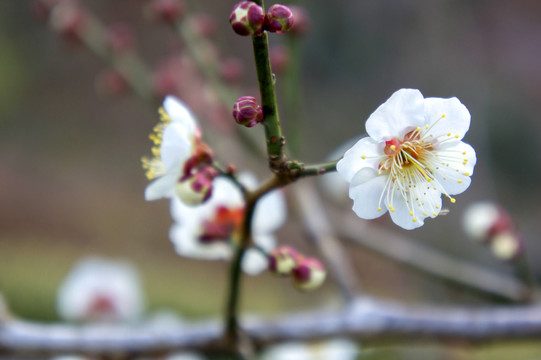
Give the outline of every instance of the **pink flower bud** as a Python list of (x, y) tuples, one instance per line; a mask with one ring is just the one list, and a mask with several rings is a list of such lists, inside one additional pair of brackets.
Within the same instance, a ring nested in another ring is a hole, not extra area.
[(220, 65), (220, 74), (224, 80), (230, 83), (234, 83), (239, 81), (241, 77), (243, 70), (243, 64), (241, 60), (237, 58), (232, 57), (224, 60)]
[(308, 32), (311, 27), (311, 23), (310, 18), (305, 8), (300, 6), (291, 6), (290, 9), (292, 11), (294, 19), (294, 24), (290, 30), (288, 34), (297, 35), (302, 35)]
[(281, 45), (276, 45), (270, 48), (270, 60), (272, 69), (274, 73), (280, 74), (286, 70), (289, 63), (289, 53), (286, 47)]
[(191, 14), (189, 18), (191, 29), (197, 34), (204, 37), (209, 37), (213, 36), (216, 32), (216, 22), (214, 18), (210, 14), (202, 13), (196, 14)]
[(110, 48), (115, 52), (124, 52), (133, 50), (136, 42), (134, 32), (132, 28), (128, 24), (122, 23), (117, 23), (110, 26), (107, 31), (107, 40)]
[(241, 1), (234, 6), (231, 12), (229, 21), (234, 31), (238, 34), (243, 36), (260, 34), (262, 32), (265, 16), (261, 7), (252, 1)]
[(254, 97), (245, 96), (238, 99), (235, 103), (233, 109), (233, 116), (236, 122), (241, 125), (248, 127), (252, 127), (263, 120), (263, 113), (261, 108)]
[(286, 6), (278, 4), (274, 4), (269, 8), (265, 17), (265, 29), (270, 32), (283, 33), (287, 32), (293, 26), (294, 22), (293, 14), (291, 10)]
[(281, 246), (273, 251), (270, 255), (269, 262), (269, 271), (273, 272), (274, 274), (283, 276), (290, 275), (294, 268), (297, 267), (300, 256), (296, 250), (291, 247), (287, 246)]
[(175, 189), (177, 194), (183, 203), (193, 206), (198, 205), (209, 199), (212, 194), (212, 181), (216, 175), (216, 172), (207, 171), (205, 168), (201, 168), (195, 174), (180, 180), (177, 184)]
[(309, 291), (318, 288), (322, 284), (325, 279), (326, 275), (326, 271), (323, 265), (318, 259), (314, 258), (300, 258), (297, 265), (292, 272), (292, 279), (294, 286), (301, 290), (305, 291)]
[(126, 93), (128, 89), (128, 85), (125, 80), (119, 72), (113, 69), (106, 69), (99, 74), (96, 80), (96, 89), (99, 94), (110, 97), (122, 95)]
[(148, 9), (147, 10), (149, 17), (158, 19), (167, 23), (173, 23), (177, 21), (182, 15), (184, 11), (184, 2), (181, 0), (153, 0)]
[(86, 15), (82, 8), (76, 2), (60, 2), (53, 7), (49, 18), (50, 24), (52, 28), (68, 40), (76, 42), (80, 40), (80, 34), (84, 26), (86, 19)]

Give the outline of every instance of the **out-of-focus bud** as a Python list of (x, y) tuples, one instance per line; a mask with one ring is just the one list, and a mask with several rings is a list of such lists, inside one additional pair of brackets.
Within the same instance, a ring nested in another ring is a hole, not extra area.
[(275, 274), (285, 276), (290, 275), (294, 268), (298, 265), (298, 261), (301, 256), (296, 250), (289, 246), (281, 246), (273, 251), (270, 255), (269, 260), (269, 270)]
[(514, 260), (522, 254), (524, 248), (523, 246), (523, 242), (519, 235), (513, 232), (508, 231), (502, 232), (494, 236), (491, 240), (490, 247), (492, 252), (495, 257), (501, 260), (508, 261)]
[(167, 61), (163, 61), (155, 70), (152, 75), (152, 85), (155, 92), (158, 96), (163, 97), (172, 94), (179, 94), (179, 87), (182, 80), (181, 78), (178, 64), (173, 60), (169, 60)]
[(305, 291), (309, 291), (318, 288), (322, 284), (325, 279), (326, 275), (326, 271), (324, 267), (321, 262), (317, 259), (313, 258), (300, 258), (297, 265), (292, 272), (292, 279), (294, 286), (301, 290)]
[(213, 17), (209, 14), (205, 13), (200, 13), (196, 14), (190, 14), (189, 19), (190, 26), (194, 33), (200, 36), (206, 37), (210, 37), (214, 35), (216, 31), (216, 22)]
[(248, 96), (244, 96), (236, 100), (233, 109), (233, 116), (236, 122), (241, 125), (248, 127), (252, 127), (263, 120), (263, 114), (261, 106), (258, 105), (256, 99), (253, 97)]
[(67, 2), (60, 2), (53, 7), (50, 14), (49, 21), (52, 28), (68, 40), (73, 41), (79, 41), (81, 32), (84, 26), (86, 16), (82, 8), (77, 3), (65, 1)]
[(294, 24), (294, 19), (292, 11), (286, 6), (278, 4), (274, 4), (269, 8), (265, 17), (265, 29), (270, 32), (283, 33), (288, 32)]
[(229, 21), (234, 31), (238, 34), (244, 36), (261, 34), (265, 18), (265, 17), (262, 7), (251, 1), (241, 1), (234, 6), (231, 12)]
[(209, 172), (202, 168), (198, 172), (179, 181), (176, 186), (176, 193), (184, 204), (193, 206), (198, 205), (209, 199), (212, 194), (212, 181), (214, 178), (213, 173)]
[(185, 6), (183, 0), (153, 0), (149, 5), (147, 9), (147, 15), (151, 18), (158, 19), (167, 23), (173, 23), (177, 21), (183, 14)]
[(46, 22), (49, 16), (52, 9), (57, 3), (62, 0), (35, 0), (31, 2), (30, 9), (34, 16), (41, 21)]
[(270, 48), (270, 60), (272, 69), (274, 73), (279, 74), (284, 72), (289, 64), (289, 55), (288, 51), (286, 47), (281, 45), (276, 45)]
[(136, 42), (134, 32), (132, 28), (128, 24), (122, 23), (117, 23), (110, 26), (107, 30), (107, 40), (110, 48), (115, 52), (125, 52), (132, 51), (135, 46)]
[(495, 204), (488, 202), (480, 202), (470, 206), (465, 212), (463, 218), (463, 226), (466, 233), (473, 239), (480, 241), (486, 241), (491, 237), (501, 232), (505, 232), (511, 229), (513, 225), (509, 216), (502, 208)]
[(119, 96), (124, 94), (128, 91), (128, 86), (125, 80), (117, 70), (111, 69), (106, 69), (100, 73), (96, 79), (96, 89), (99, 95), (103, 95), (109, 97)]
[(291, 6), (290, 9), (293, 14), (294, 19), (294, 23), (292, 27), (289, 32), (289, 34), (296, 35), (302, 35), (308, 32), (311, 27), (311, 23), (310, 18), (305, 8), (300, 6)]
[(220, 74), (224, 80), (230, 83), (234, 83), (239, 81), (241, 77), (243, 70), (243, 64), (241, 60), (237, 58), (232, 57), (224, 60), (220, 65)]

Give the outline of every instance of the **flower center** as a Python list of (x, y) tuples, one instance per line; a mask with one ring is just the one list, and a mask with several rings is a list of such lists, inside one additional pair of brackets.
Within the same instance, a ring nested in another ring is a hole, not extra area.
[(211, 220), (205, 220), (202, 225), (202, 232), (199, 237), (199, 240), (204, 243), (210, 243), (220, 241), (225, 241), (229, 239), (236, 242), (240, 237), (240, 233), (242, 224), (244, 217), (244, 207), (236, 208), (229, 208), (225, 206), (219, 206), (216, 210)]

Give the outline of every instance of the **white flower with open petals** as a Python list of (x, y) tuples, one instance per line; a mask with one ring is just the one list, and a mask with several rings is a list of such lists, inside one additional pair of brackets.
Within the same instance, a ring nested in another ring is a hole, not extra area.
[[(213, 191), (209, 200), (201, 205), (188, 206), (173, 196), (171, 204), (171, 213), (175, 222), (170, 231), (170, 237), (179, 255), (193, 258), (213, 260), (228, 259), (232, 257), (234, 248), (240, 240), (240, 234), (244, 213), (244, 200), (240, 190), (230, 179), (223, 177), (217, 177), (213, 182)], [(255, 245), (268, 253), (275, 248), (275, 240), (273, 233), (285, 222), (286, 214), (286, 207), (284, 198), (281, 190), (276, 190), (263, 196), (256, 206), (252, 220), (252, 238)], [(249, 274), (254, 275), (266, 269), (268, 265), (268, 259), (258, 249), (249, 248), (245, 255), (242, 266), (244, 271)], [(248, 188), (256, 188), (257, 182), (253, 176), (242, 173), (239, 177), (241, 183)]]
[(147, 178), (154, 181), (148, 185), (145, 191), (145, 200), (154, 200), (174, 196), (177, 184), (183, 173), (185, 163), (194, 153), (201, 137), (201, 133), (195, 118), (188, 108), (179, 100), (172, 96), (167, 96), (163, 102), (163, 106), (160, 110), (160, 121), (154, 128), (150, 138), (154, 144), (152, 148), (153, 158), (143, 157), (142, 162)]
[(337, 164), (337, 170), (349, 183), (349, 196), (354, 200), (353, 209), (358, 216), (365, 219), (374, 219), (389, 211), (392, 219), (396, 224), (406, 229), (412, 229), (422, 226), (426, 217), (434, 218), (439, 214), (442, 204), (441, 195), (448, 197), (452, 203), (456, 202), (452, 196), (463, 192), (469, 187), (476, 159), (475, 151), (471, 146), (461, 141), (470, 126), (470, 114), (466, 107), (456, 98), (424, 98), (420, 91), (413, 89), (401, 89), (395, 93), (370, 116), (366, 123), (366, 130), (369, 136), (358, 141)]
[(129, 263), (122, 261), (111, 261), (96, 257), (87, 257), (76, 264), (58, 290), (58, 299), (57, 308), (61, 317), (68, 320), (79, 321), (130, 321), (138, 319), (144, 310), (144, 301), (141, 286), (137, 272)]

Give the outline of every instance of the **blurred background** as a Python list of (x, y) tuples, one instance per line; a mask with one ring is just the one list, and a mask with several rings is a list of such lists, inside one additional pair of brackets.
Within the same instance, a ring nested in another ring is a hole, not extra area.
[[(187, 58), (183, 44), (169, 26), (148, 19), (148, 0), (94, 0), (81, 3), (104, 24), (130, 23), (136, 36), (137, 51), (150, 71), (153, 93), (151, 100), (118, 90), (103, 74), (110, 66), (83, 45), (56, 35), (30, 1), (0, 1), (0, 289), (14, 313), (23, 317), (46, 321), (58, 319), (55, 307), (56, 290), (71, 267), (81, 257), (92, 254), (128, 260), (141, 272), (149, 310), (172, 309), (189, 318), (218, 317), (223, 307), (227, 264), (178, 258), (167, 235), (171, 222), (168, 201), (144, 202), (143, 193), (147, 182), (139, 158), (150, 153), (149, 133), (158, 120), (157, 105), (172, 86), (191, 105), (217, 147), (217, 156), (225, 163), (234, 162), (238, 169), (252, 169), (261, 179), (268, 175), (265, 164), (249, 153), (231, 152), (223, 138), (234, 132), (229, 107), (223, 107)], [(385, 217), (376, 223), (454, 257), (481, 264), (497, 272), (511, 274), (514, 268), (493, 258), (486, 248), (469, 240), (461, 228), (461, 214), (468, 205), (487, 198), (500, 204), (513, 216), (524, 239), (535, 275), (541, 275), (539, 231), (541, 167), (539, 105), (541, 101), (541, 2), (534, 0), (431, 0), (346, 0), (324, 1), (313, 0), (294, 2), (306, 8), (312, 27), (296, 40), (301, 59), (300, 114), (287, 110), (288, 88), (276, 70), (279, 102), (287, 109), (281, 113), (286, 135), (294, 129), (288, 116), (298, 118), (302, 142), (293, 141), (300, 161), (319, 162), (352, 137), (362, 137), (366, 118), (398, 88), (418, 88), (427, 97), (458, 97), (472, 113), (471, 129), (464, 139), (476, 149), (478, 160), (470, 189), (458, 197), (449, 215), (427, 222), (423, 228), (410, 232), (398, 228)], [(365, 249), (347, 244), (365, 292), (410, 303), (484, 304), (504, 301), (436, 279)], [(227, 18), (234, 1), (187, 1), (186, 13), (194, 22), (192, 29), (211, 44), (209, 56), (221, 61), (237, 58), (222, 69), (222, 76), (231, 76), (234, 88), (243, 89), (241, 95), (257, 95), (250, 40), (233, 34)], [(455, 344), (365, 346), (364, 359), (509, 359), (541, 359), (541, 345), (526, 343), (477, 347)], [(247, 280), (243, 295), (243, 308), (248, 312), (270, 314), (319, 306), (338, 306), (341, 300), (336, 286), (330, 281), (314, 295), (298, 294), (288, 281), (265, 274)], [(311, 251), (296, 220), (279, 231), (279, 241)], [(290, 45), (288, 36), (270, 35), (271, 44)], [(162, 73), (171, 67), (184, 76), (170, 78)]]

